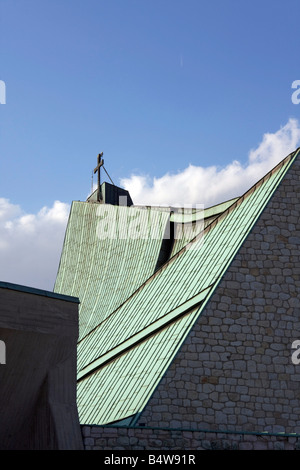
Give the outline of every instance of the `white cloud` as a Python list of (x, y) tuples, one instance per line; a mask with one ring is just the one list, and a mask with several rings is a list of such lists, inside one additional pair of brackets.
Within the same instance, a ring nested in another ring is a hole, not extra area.
[(57, 201), (56, 200), (51, 208), (44, 207), (36, 214), (29, 214), (23, 213), (20, 206), (12, 204), (8, 199), (0, 198), (0, 280), (48, 290), (53, 289), (58, 266), (67, 222), (70, 208), (68, 204)]
[(238, 161), (234, 161), (223, 167), (211, 166), (205, 167), (190, 165), (180, 173), (174, 174), (167, 174), (161, 177), (152, 179), (147, 176), (132, 175), (129, 179), (122, 179), (120, 185), (128, 190), (135, 204), (154, 205), (177, 205), (181, 206), (185, 204), (203, 204), (207, 207), (243, 194), (248, 189), (286, 156), (300, 145), (300, 125), (296, 119), (290, 119), (287, 124), (274, 133), (265, 134), (259, 146), (249, 152), (248, 161), (244, 166)]

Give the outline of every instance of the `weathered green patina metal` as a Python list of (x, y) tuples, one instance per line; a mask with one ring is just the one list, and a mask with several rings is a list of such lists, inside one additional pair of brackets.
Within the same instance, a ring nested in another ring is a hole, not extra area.
[[(291, 165), (299, 154), (298, 150), (285, 159), (241, 197), (207, 210), (205, 217), (204, 231), (198, 233), (181, 248), (179, 244), (173, 249), (170, 259), (154, 272), (155, 261), (159, 253), (161, 240), (100, 240), (95, 237), (97, 218), (95, 206), (84, 203), (73, 203), (57, 283), (58, 292), (78, 296), (81, 302), (82, 331), (78, 347), (78, 407), (81, 424), (107, 424), (133, 417), (142, 410), (194, 324), (206, 305), (221, 279)], [(169, 212), (156, 210), (157, 218), (156, 223), (160, 224), (160, 234), (164, 233), (164, 225), (169, 222)], [(141, 220), (148, 228), (149, 210), (144, 209)]]
[[(66, 232), (62, 254), (54, 291), (63, 294), (80, 297), (80, 337), (86, 334), (100, 323), (131, 295), (141, 284), (153, 274), (162, 243), (162, 238), (169, 216), (167, 212), (152, 211), (148, 209), (133, 210), (129, 207), (120, 207), (111, 205), (82, 202), (73, 202)], [(139, 225), (144, 229), (143, 237), (138, 237), (134, 231)], [(157, 233), (152, 233), (154, 227)], [(131, 236), (127, 235), (131, 229)]]

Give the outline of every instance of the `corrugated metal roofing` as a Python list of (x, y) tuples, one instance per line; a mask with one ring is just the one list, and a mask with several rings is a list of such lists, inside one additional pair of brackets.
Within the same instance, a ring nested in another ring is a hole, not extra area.
[[(66, 232), (64, 244), (54, 291), (72, 296), (80, 297), (79, 319), (80, 337), (86, 334), (102, 321), (122, 303), (154, 272), (161, 247), (162, 239), (169, 216), (168, 212), (163, 212), (101, 204), (96, 204), (84, 202), (73, 202)], [(146, 232), (140, 238), (135, 231), (140, 224)], [(127, 230), (133, 232), (127, 237)]]
[(104, 424), (114, 422), (133, 415), (138, 411), (142, 410), (160, 379), (163, 371), (168, 367), (173, 356), (174, 348), (179, 344), (183, 337), (189, 331), (195, 312), (189, 314), (161, 330), (156, 334), (149, 337), (124, 353), (118, 356), (104, 367), (98, 369), (92, 374), (84, 378), (79, 382), (77, 396), (78, 410), (81, 423), (96, 424)]
[[(212, 213), (212, 222), (206, 227), (204, 234), (200, 234), (178, 252), (119, 306), (83, 337), (78, 345), (78, 408), (81, 423), (92, 424), (104, 424), (125, 419), (141, 411), (196, 320), (201, 313), (215, 288), (290, 166), (298, 154), (299, 150), (289, 156), (246, 193), (228, 206), (226, 210), (216, 217)], [(73, 220), (73, 227), (77, 222)]]

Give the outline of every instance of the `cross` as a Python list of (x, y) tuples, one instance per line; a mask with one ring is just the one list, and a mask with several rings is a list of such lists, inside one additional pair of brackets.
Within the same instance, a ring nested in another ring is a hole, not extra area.
[(100, 202), (102, 199), (101, 187), (100, 180), (100, 167), (104, 165), (104, 161), (102, 157), (103, 156), (103, 152), (99, 154), (98, 153), (97, 162), (97, 166), (94, 170), (94, 175), (97, 171), (98, 173), (98, 183), (97, 200)]

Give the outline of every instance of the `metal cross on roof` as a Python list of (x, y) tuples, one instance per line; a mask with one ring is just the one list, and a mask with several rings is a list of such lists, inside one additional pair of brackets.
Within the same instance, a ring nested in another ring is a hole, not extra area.
[(97, 171), (98, 172), (98, 176), (97, 195), (97, 200), (100, 202), (102, 199), (101, 185), (100, 178), (100, 168), (104, 165), (104, 161), (102, 157), (103, 156), (103, 152), (99, 154), (98, 153), (97, 161), (97, 165), (95, 169), (94, 170), (94, 175)]

